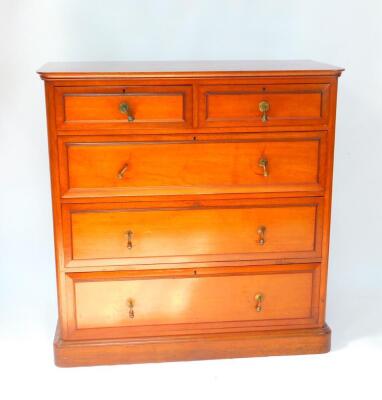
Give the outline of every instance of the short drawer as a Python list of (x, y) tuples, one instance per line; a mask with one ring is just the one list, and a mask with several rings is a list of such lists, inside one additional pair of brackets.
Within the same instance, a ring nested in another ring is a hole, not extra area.
[(78, 140), (60, 139), (61, 174), (60, 179), (62, 196), (71, 198), (88, 197), (206, 194), (292, 192), (322, 192), (324, 188), (325, 172), (325, 137), (323, 132), (306, 133), (306, 137), (260, 140), (211, 140), (156, 142), (128, 142), (114, 136), (113, 140), (94, 142), (92, 138), (82, 137)]
[(127, 130), (142, 128), (187, 127), (192, 124), (192, 86), (145, 86), (111, 86), (77, 87), (56, 87), (56, 124), (58, 129), (66, 130), (120, 128)]
[(198, 205), (194, 202), (184, 202), (177, 209), (176, 205), (139, 205), (123, 204), (64, 205), (64, 211), (66, 261), (67, 267), (116, 264), (121, 265), (137, 265), (188, 262), (273, 259), (320, 257), (321, 247), (322, 211), (321, 198), (255, 201), (238, 205), (233, 201), (218, 206)]
[(212, 85), (200, 86), (199, 93), (199, 127), (208, 127), (260, 126), (262, 127), (287, 125), (314, 125), (327, 123), (329, 106), (329, 84), (284, 84), (250, 85), (230, 84), (232, 85)]
[(295, 266), (291, 268), (269, 267), (273, 272), (255, 272), (248, 267), (246, 271), (236, 274), (221, 271), (212, 275), (205, 274), (199, 275), (195, 270), (191, 276), (178, 271), (176, 275), (139, 276), (126, 272), (90, 273), (71, 273), (66, 276), (68, 297), (69, 332), (73, 336), (85, 338), (131, 336), (148, 336), (157, 333), (166, 334), (195, 331), (211, 331), (243, 329), (272, 326), (308, 325), (315, 322), (318, 312), (318, 266), (314, 264)]

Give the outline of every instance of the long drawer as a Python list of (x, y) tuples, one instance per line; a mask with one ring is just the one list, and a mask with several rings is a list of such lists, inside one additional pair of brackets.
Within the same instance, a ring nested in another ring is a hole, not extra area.
[(303, 198), (286, 200), (267, 200), (247, 201), (239, 204), (233, 201), (214, 203), (202, 202), (198, 204), (191, 201), (172, 204), (150, 203), (78, 204), (64, 205), (64, 241), (66, 266), (86, 266), (111, 264), (118, 265), (129, 265), (236, 260), (260, 260), (294, 258), (321, 257), (322, 217), (322, 198)]
[(208, 272), (200, 275), (194, 270), (192, 275), (179, 270), (174, 275), (162, 274), (141, 276), (127, 272), (89, 273), (71, 273), (66, 275), (66, 283), (68, 294), (69, 333), (72, 338), (87, 338), (129, 336), (149, 336), (155, 334), (174, 334), (183, 332), (228, 330), (265, 328), (271, 326), (285, 327), (315, 324), (318, 312), (318, 272), (319, 268), (317, 264), (307, 264), (288, 267), (273, 266), (271, 274), (264, 269), (259, 271), (249, 268), (243, 268), (235, 275), (222, 269), (215, 273)]
[(298, 125), (314, 125), (327, 123), (329, 106), (329, 84), (323, 83), (283, 84), (245, 85), (238, 83), (226, 85), (201, 85), (199, 89), (199, 127), (206, 127), (265, 126)]
[(163, 195), (244, 193), (310, 192), (316, 194), (324, 191), (326, 149), (324, 132), (315, 132), (297, 136), (292, 134), (281, 139), (276, 137), (265, 139), (224, 139), (187, 141), (141, 142), (127, 141), (122, 137), (114, 137), (110, 140), (96, 140), (90, 137), (61, 138), (59, 147), (60, 151), (61, 167), (60, 181), (62, 195), (67, 198), (88, 197)]

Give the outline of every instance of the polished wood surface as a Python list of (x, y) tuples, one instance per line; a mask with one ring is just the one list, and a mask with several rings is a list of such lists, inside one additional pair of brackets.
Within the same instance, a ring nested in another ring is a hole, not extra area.
[[(192, 86), (159, 86), (143, 86), (127, 85), (122, 87), (114, 86), (77, 87), (57, 88), (56, 93), (57, 114), (56, 112), (57, 127), (61, 129), (79, 129), (83, 128), (100, 129), (118, 127), (129, 130), (139, 127), (154, 127), (158, 126), (164, 128), (168, 126), (187, 127), (192, 121)], [(126, 113), (121, 112), (120, 104), (127, 104), (131, 118), (130, 121)]]
[[(241, 126), (263, 126), (320, 124), (326, 121), (328, 113), (328, 84), (299, 84), (277, 85), (273, 84), (257, 85), (241, 85), (239, 81), (226, 85), (199, 86), (199, 126), (214, 127)], [(259, 104), (265, 100), (269, 105), (266, 121), (262, 121), (262, 113), (259, 108)]]
[(38, 72), (43, 79), (81, 79), (85, 78), (114, 77), (161, 77), (185, 76), (198, 77), (243, 76), (305, 76), (340, 75), (344, 69), (327, 64), (309, 60), (223, 60), (183, 61), (138, 61), (116, 62), (72, 62), (48, 63), (41, 67)]
[[(66, 240), (71, 247), (70, 253), (74, 261), (85, 260), (89, 265), (95, 259), (115, 259), (126, 264), (177, 262), (196, 260), (201, 261), (253, 259), (281, 259), (291, 257), (320, 257), (320, 242), (321, 232), (319, 203), (312, 199), (306, 200), (302, 202), (288, 201), (270, 203), (258, 202), (256, 206), (234, 207), (230, 205), (203, 209), (199, 207), (181, 210), (173, 209), (133, 209), (124, 204), (117, 204), (115, 210), (90, 207), (81, 210), (74, 206), (69, 207), (70, 219), (66, 218), (70, 224), (67, 231), (72, 233)], [(261, 236), (258, 231), (264, 226), (264, 244), (260, 243)], [(131, 231), (131, 248), (129, 248), (127, 234)], [(143, 261), (139, 258), (150, 258)]]
[[(298, 139), (286, 135), (282, 139), (265, 140), (248, 139), (238, 140), (194, 140), (159, 142), (135, 142), (119, 136), (114, 143), (107, 139), (83, 143), (85, 138), (78, 138), (74, 141), (64, 141), (59, 150), (63, 163), (61, 179), (62, 195), (68, 197), (100, 196), (102, 192), (110, 196), (127, 195), (125, 196), (195, 193), (193, 194), (214, 193), (226, 193), (308, 191), (316, 192), (323, 189), (324, 176), (325, 146), (319, 132), (315, 137), (309, 136)], [(265, 160), (267, 165), (263, 168), (260, 164), (260, 160)]]
[[(139, 277), (135, 274), (124, 272), (112, 273), (72, 273), (67, 275), (67, 288), (72, 295), (69, 311), (71, 317), (69, 325), (70, 338), (79, 338), (145, 336), (155, 334), (177, 334), (189, 332), (214, 332), (224, 327), (233, 330), (264, 329), (271, 326), (287, 327), (291, 325), (309, 326), (315, 323), (318, 310), (317, 265), (296, 266), (292, 269), (284, 268), (277, 272), (266, 267), (254, 269), (244, 268), (231, 269), (227, 268), (215, 271), (213, 275), (196, 270), (188, 277), (178, 272), (174, 272), (170, 275), (159, 275)], [(261, 294), (261, 299), (256, 298)]]
[[(295, 276), (291, 274), (266, 276), (267, 275), (253, 276), (212, 277), (196, 279), (192, 278), (176, 280), (172, 278), (167, 279), (134, 281), (96, 281), (77, 282), (75, 286), (76, 296), (76, 324), (78, 329), (105, 327), (189, 323), (196, 323), (213, 321), (218, 322), (248, 320), (267, 320), (271, 324), (277, 323), (277, 320), (291, 318), (306, 318), (311, 316), (311, 299), (312, 277), (310, 273), (300, 274)], [(256, 306), (257, 302), (255, 298), (257, 293), (264, 295), (262, 312), (256, 312)], [(128, 303), (126, 299), (131, 299), (134, 304), (133, 309), (135, 316), (130, 319), (128, 311)]]
[(331, 330), (325, 323), (323, 327), (306, 329), (302, 328), (285, 330), (276, 329), (269, 331), (248, 331), (229, 333), (197, 334), (163, 336), (135, 339), (128, 338), (124, 339), (82, 340), (63, 340), (59, 326), (54, 341), (55, 361), (57, 366), (68, 367), (138, 363), (197, 360), (246, 357), (290, 355), (317, 354), (330, 352), (331, 338)]
[[(65, 366), (252, 356), (278, 354), (303, 354), (329, 351), (330, 332), (325, 323), (337, 80), (343, 69), (309, 61), (295, 62), (226, 62), (215, 62), (81, 63), (48, 64), (38, 72), (45, 82), (53, 208), (59, 316), (59, 329), (55, 344), (56, 364)], [(256, 311), (255, 297), (262, 292), (261, 311)], [(129, 113), (121, 112), (121, 102), (128, 105)], [(262, 101), (268, 103), (266, 113), (259, 108)]]

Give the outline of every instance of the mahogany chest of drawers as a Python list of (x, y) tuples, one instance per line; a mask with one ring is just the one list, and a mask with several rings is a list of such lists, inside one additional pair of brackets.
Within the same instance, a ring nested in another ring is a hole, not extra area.
[(47, 64), (38, 72), (45, 81), (49, 139), (59, 313), (59, 321), (54, 345), (56, 365), (65, 366), (239, 357), (266, 355), (321, 353), (330, 350), (330, 330), (325, 323), (325, 313), (337, 83), (342, 69), (310, 61), (292, 62), (227, 62), (87, 63)]

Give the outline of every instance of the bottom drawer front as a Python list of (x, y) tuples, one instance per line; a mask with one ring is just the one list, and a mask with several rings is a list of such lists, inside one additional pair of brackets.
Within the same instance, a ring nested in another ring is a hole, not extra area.
[(262, 325), (289, 325), (293, 319), (301, 322), (313, 318), (315, 277), (314, 269), (295, 271), (253, 274), (186, 277), (154, 277), (142, 279), (130, 278), (122, 273), (109, 279), (104, 277), (98, 279), (90, 274), (80, 274), (89, 276), (77, 279), (75, 274), (70, 278), (73, 294), (74, 331), (89, 331), (101, 328), (123, 328), (126, 333), (137, 333), (137, 327), (151, 327), (173, 329), (182, 324), (184, 328), (200, 328), (207, 324), (230, 324), (250, 321)]

